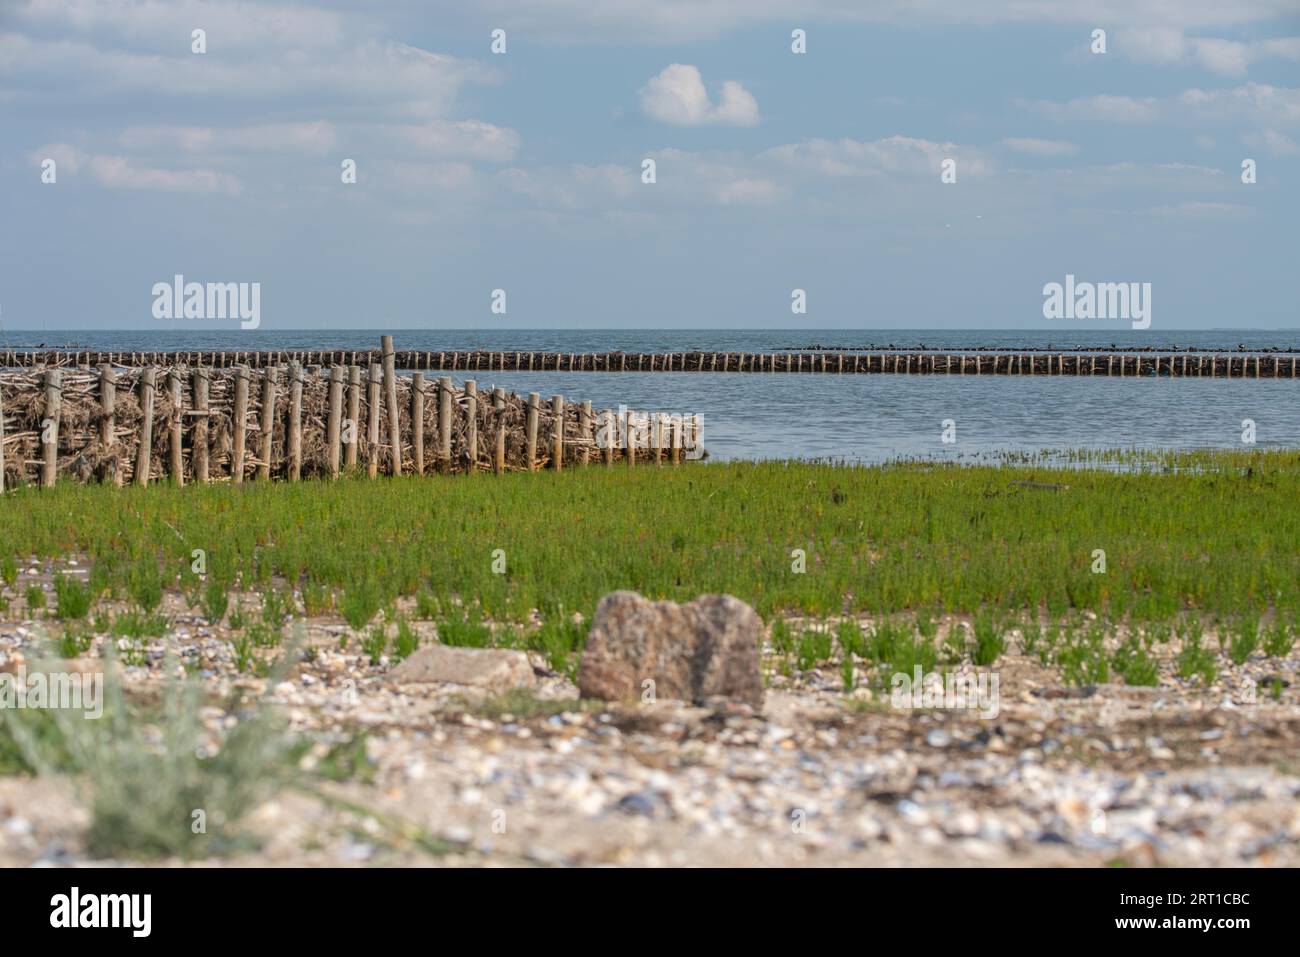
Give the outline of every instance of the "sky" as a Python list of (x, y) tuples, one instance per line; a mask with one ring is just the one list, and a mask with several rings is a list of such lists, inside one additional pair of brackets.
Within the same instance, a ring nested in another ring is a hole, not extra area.
[[(185, 282), (260, 283), (260, 328), (580, 328), (1129, 329), (1125, 319), (1046, 319), (1044, 285), (1064, 282), (1151, 283), (1151, 330), (1300, 328), (1300, 184), (1300, 0), (988, 0), (475, 0), (266, 3), (249, 0), (0, 0), (0, 324), (10, 329), (158, 329), (154, 284)], [(167, 321), (166, 329), (240, 330), (237, 317)], [(803, 290), (806, 312), (791, 311), (795, 289)]]

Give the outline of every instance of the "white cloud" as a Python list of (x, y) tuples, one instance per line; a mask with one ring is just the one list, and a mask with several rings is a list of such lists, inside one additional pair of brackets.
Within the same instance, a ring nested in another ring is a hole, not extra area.
[(1273, 129), (1266, 129), (1261, 132), (1246, 135), (1243, 140), (1248, 146), (1262, 148), (1273, 155), (1280, 156), (1300, 155), (1300, 146), (1287, 136)]
[(48, 30), (94, 37), (103, 45), (162, 53), (169, 45), (189, 55), (191, 30), (201, 28), (208, 32), (211, 51), (246, 53), (253, 49), (290, 46), (301, 48), (334, 46), (342, 41), (348, 31), (343, 15), (306, 4), (245, 2), (228, 0), (218, 4), (197, 0), (24, 0), (12, 10), (14, 20), (36, 31)]
[(1072, 99), (1064, 103), (1049, 101), (1022, 102), (1020, 104), (1059, 122), (1095, 121), (1139, 124), (1153, 122), (1158, 117), (1158, 100), (1153, 97), (1137, 97), (1102, 94)]
[[(0, 98), (34, 116), (66, 116), (66, 105), (79, 102), (96, 121), (80, 135), (60, 126), (43, 135), (75, 144), (80, 152), (59, 167), (71, 173), (78, 162), (91, 174), (82, 180), (111, 188), (238, 193), (241, 181), (273, 187), (268, 171), (271, 157), (333, 157), (312, 169), (327, 170), (347, 155), (373, 171), (383, 162), (442, 165), (434, 176), (453, 179), (458, 173), (447, 161), (498, 163), (513, 161), (521, 141), (516, 131), (461, 114), (461, 92), (469, 85), (499, 83), (505, 76), (494, 64), (440, 54), (391, 38), (379, 11), (346, 6), (323, 10), (310, 3), (176, 0), (25, 0), (5, 12), (0, 34)], [(190, 30), (205, 28), (209, 52), (199, 56), (190, 51)], [(281, 162), (275, 171), (282, 177), (302, 177), (304, 166)]]
[(653, 44), (676, 43), (714, 38), (732, 30), (758, 26), (782, 27), (785, 37), (794, 25), (810, 28), (810, 41), (815, 43), (820, 27), (830, 31), (836, 24), (894, 24), (904, 26), (990, 25), (1028, 23), (1067, 24), (1091, 27), (1113, 24), (1170, 25), (1186, 30), (1201, 30), (1260, 22), (1295, 15), (1295, 0), (1092, 0), (1084, 4), (1076, 0), (829, 0), (602, 0), (598, 3), (587, 0), (478, 0), (471, 6), (460, 0), (417, 0), (441, 13), (444, 18), (525, 31), (530, 37), (568, 43), (584, 39)]
[(435, 119), (419, 124), (350, 124), (342, 127), (323, 121), (232, 127), (151, 126), (127, 128), (117, 139), (122, 148), (134, 151), (174, 151), (212, 155), (240, 153), (293, 153), (320, 154), (335, 150), (342, 144), (380, 144), (385, 151), (417, 154), (425, 158), (459, 158), (491, 162), (504, 162), (513, 158), (519, 146), (519, 136), (515, 131), (476, 120), (451, 121)]
[(761, 204), (773, 202), (781, 196), (781, 190), (777, 185), (769, 180), (748, 178), (742, 178), (723, 185), (717, 194), (719, 202), (728, 205)]
[(1041, 157), (1073, 156), (1079, 152), (1079, 147), (1070, 141), (1032, 138), (1004, 138), (1001, 142), (1003, 146), (1016, 152)]
[(1279, 87), (1250, 81), (1237, 87), (1215, 90), (1189, 89), (1173, 98), (1139, 97), (1104, 95), (1077, 98), (1065, 102), (1043, 101), (1016, 101), (1018, 106), (1063, 123), (1102, 122), (1136, 125), (1163, 121), (1193, 123), (1202, 126), (1209, 121), (1231, 126), (1247, 124), (1271, 128), (1300, 125), (1300, 88)]
[(1157, 64), (1173, 64), (1182, 60), (1188, 54), (1188, 42), (1183, 30), (1170, 26), (1148, 26), (1123, 29), (1116, 32), (1113, 44), (1113, 49), (1136, 61)]
[(100, 185), (113, 189), (133, 189), (170, 192), (222, 193), (236, 196), (241, 190), (241, 184), (237, 178), (229, 174), (209, 169), (176, 170), (137, 165), (129, 157), (107, 154), (89, 154), (68, 144), (57, 143), (46, 145), (28, 155), (29, 162), (38, 165), (47, 157), (54, 158), (61, 169), (75, 175), (84, 169)]
[(1168, 25), (1135, 27), (1118, 31), (1114, 48), (1135, 61), (1165, 65), (1195, 63), (1213, 72), (1227, 76), (1244, 76), (1252, 63), (1269, 58), (1280, 58), (1300, 61), (1300, 37), (1286, 37), (1247, 42), (1218, 38), (1186, 36), (1182, 29)]
[(171, 150), (192, 153), (218, 154), (232, 152), (253, 152), (322, 153), (334, 148), (339, 140), (333, 124), (321, 121), (220, 128), (214, 127), (168, 126), (130, 127), (119, 136), (120, 146), (130, 150)]
[(97, 155), (90, 159), (89, 165), (92, 175), (103, 185), (110, 188), (160, 191), (239, 194), (241, 188), (239, 180), (229, 174), (207, 169), (174, 170), (136, 166), (127, 156)]
[(1256, 212), (1251, 207), (1233, 203), (1202, 201), (1188, 201), (1151, 208), (1148, 212), (1158, 216), (1202, 220), (1241, 219), (1251, 216)]
[(1232, 89), (1209, 91), (1194, 89), (1187, 90), (1179, 98), (1181, 104), (1200, 117), (1208, 116), (1226, 121), (1251, 122), (1270, 127), (1292, 125), (1300, 125), (1300, 88), (1283, 88), (1251, 81)]
[(717, 105), (711, 102), (699, 70), (695, 66), (673, 63), (650, 80), (640, 91), (640, 108), (649, 117), (659, 122), (683, 126), (714, 125), (751, 126), (759, 122), (759, 108), (753, 96), (737, 81), (724, 81)]
[(502, 80), (496, 69), (392, 40), (362, 37), (340, 45), (305, 48), (291, 44), (275, 50), (232, 50), (218, 55), (209, 43), (208, 55), (190, 54), (188, 44), (144, 51), (114, 46), (99, 37), (26, 35), (0, 32), (0, 78), (14, 100), (25, 100), (35, 108), (77, 96), (100, 105), (117, 102), (127, 111), (138, 109), (143, 94), (162, 104), (184, 108), (194, 99), (206, 106), (215, 97), (239, 105), (244, 113), (259, 111), (274, 117), (301, 109), (303, 100), (311, 101), (314, 118), (332, 119), (364, 112), (369, 119), (435, 118), (453, 115), (462, 89), (469, 84), (492, 84)]
[(993, 165), (980, 151), (951, 142), (941, 142), (896, 135), (870, 142), (845, 139), (834, 141), (811, 139), (770, 149), (763, 155), (784, 165), (826, 176), (868, 176), (895, 173), (914, 175), (938, 175), (943, 159), (957, 159), (958, 175), (985, 175), (991, 171)]
[(401, 142), (427, 156), (440, 157), (457, 157), (487, 162), (505, 162), (513, 159), (520, 145), (520, 137), (515, 131), (477, 120), (449, 121), (434, 120), (423, 124), (385, 127), (385, 131)]

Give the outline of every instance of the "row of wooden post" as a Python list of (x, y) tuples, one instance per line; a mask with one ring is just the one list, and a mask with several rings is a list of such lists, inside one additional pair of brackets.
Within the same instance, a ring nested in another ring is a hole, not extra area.
[[(185, 384), (182, 369), (167, 370), (167, 386), (172, 412), (168, 425), (169, 474), (177, 485), (184, 483), (184, 419), (193, 419), (191, 473), (200, 484), (212, 481), (209, 457), (210, 369), (194, 369), (191, 410), (184, 410)], [(375, 477), (380, 469), (381, 393), (387, 416), (389, 474), (402, 473), (402, 449), (396, 379), (390, 337), (384, 337), (384, 362), (371, 364), (367, 386), (368, 476)], [(353, 426), (350, 437), (344, 438), (344, 369), (337, 365), (329, 371), (326, 437), (329, 475), (334, 478), (357, 465), (362, 370), (354, 366), (348, 370), (346, 413)], [(42, 425), (41, 485), (53, 487), (57, 478), (63, 370), (54, 367), (43, 374), (46, 415)], [(658, 415), (651, 419), (645, 448), (656, 464), (681, 462), (685, 443), (698, 441), (698, 418), (684, 422)], [(148, 366), (139, 377), (141, 420), (133, 483), (147, 485), (152, 466), (155, 393), (158, 370)], [(297, 481), (302, 474), (302, 401), (304, 374), (301, 364), (293, 361), (288, 367), (287, 478)], [(247, 366), (234, 369), (231, 479), (242, 483), (246, 463), (250, 376)], [(258, 480), (271, 479), (279, 368), (266, 369), (262, 382), (257, 473)], [(424, 417), (427, 392), (423, 373), (414, 373), (411, 390), (412, 460), (414, 473), (424, 475)], [(451, 378), (442, 377), (437, 387), (438, 457), (445, 469), (450, 470), (454, 390)], [(100, 407), (99, 440), (106, 450), (114, 444), (117, 373), (109, 364), (100, 367)], [(475, 471), (479, 444), (476, 382), (467, 379), (463, 392), (467, 408), (467, 472)], [(562, 470), (565, 450), (563, 396), (551, 397), (553, 425), (549, 439), (551, 469)], [(537, 467), (541, 400), (538, 393), (530, 393), (526, 405), (526, 454), (530, 470)], [(506, 428), (496, 429), (492, 470), (499, 475), (506, 470)], [(0, 395), (0, 492), (4, 490), (3, 399)], [(586, 435), (595, 425), (590, 401), (581, 403), (581, 416)], [(505, 389), (495, 387), (490, 398), (497, 413), (504, 412), (507, 402)], [(627, 463), (635, 466), (637, 440), (626, 441)], [(613, 442), (606, 442), (601, 451), (605, 465), (613, 465)], [(122, 485), (122, 473), (110, 465), (104, 480)], [(590, 464), (590, 445), (583, 443), (578, 460), (581, 465)], [(613, 409), (602, 413), (608, 430), (616, 420)]]
[[(1036, 374), (1039, 368), (1063, 374), (1113, 375), (1117, 359), (1120, 373), (1145, 374), (1146, 369), (1180, 376), (1300, 378), (1300, 355), (1291, 352), (1258, 354), (1120, 352), (1086, 349), (1076, 353), (1035, 350), (1023, 353), (999, 350), (980, 350), (971, 355), (941, 351), (731, 353), (705, 352), (631, 353), (543, 353), (512, 351), (425, 352), (404, 350), (396, 353), (390, 345), (378, 353), (382, 369), (475, 371), (730, 372), (884, 373), (897, 372), (940, 374)], [(375, 351), (233, 352), (124, 352), (48, 350), (0, 353), (0, 365), (21, 366), (89, 365), (106, 362), (119, 365), (208, 365), (221, 368), (244, 365), (260, 369), (298, 361), (299, 365), (358, 364), (374, 360)], [(1065, 373), (1067, 359), (1071, 360), (1070, 371)]]

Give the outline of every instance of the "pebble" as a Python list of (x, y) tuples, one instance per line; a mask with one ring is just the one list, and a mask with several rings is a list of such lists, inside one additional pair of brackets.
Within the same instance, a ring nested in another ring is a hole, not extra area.
[[(353, 784), (358, 802), (417, 823), (464, 850), (442, 863), (533, 862), (546, 865), (811, 863), (928, 864), (1103, 864), (1118, 857), (1136, 864), (1223, 866), (1249, 863), (1300, 866), (1300, 778), (1279, 759), (1299, 750), (1300, 690), (1287, 686), (1280, 702), (1260, 694), (1260, 705), (1220, 701), (1224, 695), (1163, 679), (1158, 699), (1115, 684), (1051, 695), (1063, 686), (1049, 676), (1022, 688), (1003, 675), (1002, 710), (995, 725), (964, 714), (898, 715), (885, 702), (863, 711), (832, 682), (774, 676), (768, 712), (730, 713), (660, 700), (652, 711), (636, 708), (533, 714), (521, 709), (487, 718), (454, 686), (429, 685), (398, 692), (361, 656), (337, 653), (338, 625), (307, 622), (317, 653), (273, 689), (298, 729), (319, 744), (303, 761), (306, 768), (359, 727), (372, 726), (365, 748), (376, 782)], [(376, 821), (319, 807), (306, 811), (286, 798), (271, 814), (270, 830), (294, 834), (290, 860), (315, 846), (313, 861), (360, 862), (421, 853), (396, 842)], [(26, 796), (34, 782), (11, 778), (0, 806), (0, 865), (83, 862), (86, 854), (45, 800)], [(264, 689), (266, 680), (235, 673), (227, 641), (184, 629), (149, 648), (203, 661), (202, 680), (215, 690)], [(34, 633), (12, 621), (0, 623), (0, 656), (10, 661)], [(1294, 663), (1262, 660), (1238, 673), (1221, 657), (1223, 688), (1237, 688), (1250, 667), (1292, 674)], [(239, 720), (211, 704), (200, 713), (214, 743)], [(577, 690), (562, 677), (540, 679), (538, 698), (573, 699)], [(155, 686), (161, 679), (162, 663), (125, 669), (132, 687)], [(508, 808), (506, 831), (493, 831), (493, 812)], [(795, 810), (803, 812), (804, 833), (793, 831)], [(5, 818), (5, 803), (25, 811)]]

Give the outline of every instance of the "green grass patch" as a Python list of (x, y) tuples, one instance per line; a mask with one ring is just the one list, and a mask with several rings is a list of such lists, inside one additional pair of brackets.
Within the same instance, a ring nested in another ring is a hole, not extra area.
[[(1168, 455), (1147, 471), (913, 464), (870, 467), (778, 462), (701, 464), (679, 469), (575, 469), (556, 474), (513, 474), (481, 482), (449, 477), (197, 485), (181, 489), (61, 485), (53, 489), (21, 487), (6, 495), (0, 530), (11, 560), (85, 558), (110, 592), (129, 596), (145, 613), (157, 609), (163, 589), (189, 576), (190, 542), (203, 542), (211, 562), (233, 586), (248, 590), (279, 580), (311, 582), (313, 608), (334, 596), (348, 624), (360, 630), (397, 597), (418, 597), (417, 616), (437, 621), (460, 602), (474, 601), (491, 620), (526, 622), (533, 611), (561, 607), (590, 613), (602, 594), (628, 587), (655, 599), (689, 600), (704, 592), (727, 592), (751, 603), (766, 619), (783, 612), (821, 618), (843, 614), (914, 615), (925, 633), (933, 609), (973, 616), (994, 609), (1003, 621), (1046, 610), (1053, 619), (1087, 608), (1111, 620), (1167, 620), (1190, 609), (1231, 621), (1273, 610), (1294, 621), (1300, 609), (1300, 453), (1252, 450)], [(788, 554), (794, 546), (808, 549), (807, 573), (792, 573)], [(509, 556), (509, 575), (494, 574), (491, 554), (499, 547)], [(1092, 574), (1092, 551), (1107, 548), (1107, 573)], [(1025, 492), (1025, 481), (1063, 486), (1050, 494)], [(977, 633), (973, 655), (985, 658), (998, 641), (980, 648)]]

